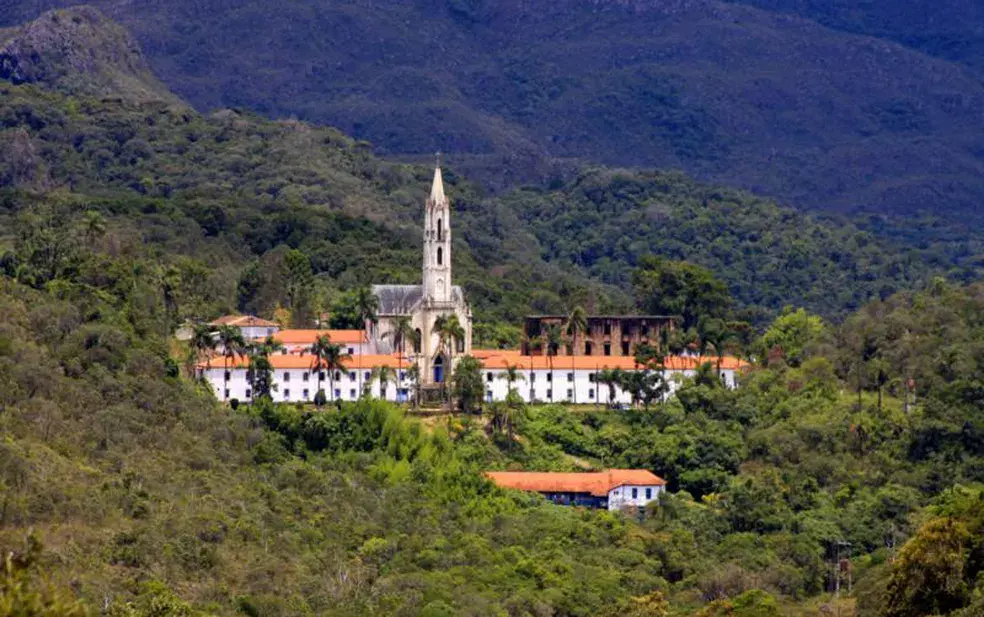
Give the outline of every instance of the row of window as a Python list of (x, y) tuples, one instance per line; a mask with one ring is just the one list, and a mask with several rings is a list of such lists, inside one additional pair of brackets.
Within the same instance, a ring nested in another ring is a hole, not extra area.
[[(574, 397), (574, 393), (573, 389), (566, 389), (566, 400), (573, 400)], [(553, 400), (553, 389), (547, 389), (545, 393), (546, 400)], [(486, 400), (490, 402), (493, 400), (493, 394), (492, 390), (486, 390)], [(588, 398), (592, 400), (595, 398), (595, 391), (593, 388), (588, 390)]]
[[(302, 400), (307, 401), (313, 400), (310, 389), (303, 389), (302, 396)], [(349, 398), (353, 400), (357, 398), (357, 389), (349, 389)], [(283, 392), (283, 399), (291, 399), (291, 390), (286, 388)], [(338, 399), (342, 398), (342, 390), (337, 388), (334, 391), (334, 399)], [(387, 389), (383, 388), (380, 392), (380, 398), (386, 399), (387, 394)], [(245, 392), (245, 397), (248, 401), (252, 396), (252, 391), (248, 388)], [(231, 393), (229, 389), (224, 389), (224, 395), (225, 399), (231, 398)], [(401, 393), (405, 396), (408, 391), (404, 388)]]
[[(303, 372), (301, 378), (303, 382), (309, 382), (311, 378), (311, 372)], [(292, 375), (288, 372), (284, 372), (282, 378), (283, 382), (290, 382)], [(357, 372), (348, 372), (349, 380), (354, 382), (357, 378)], [(231, 371), (225, 371), (224, 378), (226, 382), (231, 381)], [(341, 372), (336, 371), (334, 375), (334, 380), (339, 382), (342, 378)], [(406, 378), (406, 372), (399, 372), (399, 380), (403, 382)], [(364, 379), (367, 381), (371, 379), (371, 372), (367, 371), (364, 374)], [(327, 379), (327, 373), (321, 372), (319, 378), (323, 381)]]

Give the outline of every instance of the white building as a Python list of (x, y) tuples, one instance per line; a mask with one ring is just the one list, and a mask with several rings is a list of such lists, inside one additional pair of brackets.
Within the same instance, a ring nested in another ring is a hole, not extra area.
[[(599, 378), (603, 371), (618, 369), (625, 371), (640, 370), (632, 358), (571, 356), (552, 358), (544, 356), (523, 356), (514, 351), (474, 350), (474, 356), (481, 361), (486, 402), (502, 401), (507, 398), (510, 386), (506, 379), (506, 367), (516, 367), (519, 379), (511, 385), (524, 402), (628, 405), (632, 402), (630, 393), (601, 382)], [(366, 387), (373, 397), (396, 402), (410, 401), (415, 385), (410, 378), (410, 369), (414, 362), (413, 358), (394, 354), (361, 354), (349, 352), (352, 358), (345, 363), (345, 369), (335, 371), (330, 377), (326, 371), (315, 371), (315, 358), (307, 353), (284, 353), (270, 356), (276, 388), (272, 398), (277, 402), (312, 402), (318, 390), (319, 375), (328, 400), (356, 401)], [(253, 395), (247, 378), (248, 360), (240, 357), (232, 361), (217, 355), (209, 362), (200, 364), (199, 369), (212, 386), (219, 400), (250, 401)], [(720, 364), (720, 378), (726, 387), (735, 388), (744, 363), (734, 358), (669, 357), (665, 361), (665, 379), (669, 388), (666, 396), (671, 396), (685, 377), (692, 377), (702, 363)], [(382, 385), (372, 372), (382, 367), (389, 369), (387, 383)]]
[(652, 502), (658, 502), (660, 495), (665, 491), (666, 481), (646, 470), (609, 470), (598, 472), (585, 473), (525, 472), (487, 472), (486, 476), (499, 487), (540, 493), (555, 504), (603, 508), (618, 510), (629, 508), (642, 508)]
[(260, 339), (264, 339), (275, 334), (280, 331), (280, 327), (277, 323), (266, 320), (250, 315), (228, 315), (217, 319), (209, 323), (209, 325), (217, 328), (221, 326), (231, 326), (239, 329), (244, 339), (249, 340)]

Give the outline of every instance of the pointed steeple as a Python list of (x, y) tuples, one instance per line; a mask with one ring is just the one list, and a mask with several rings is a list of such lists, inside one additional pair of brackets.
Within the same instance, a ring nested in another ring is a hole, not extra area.
[(443, 203), (446, 199), (444, 191), (442, 173), (439, 164), (435, 169), (434, 177), (430, 196), (430, 200), (434, 203)]

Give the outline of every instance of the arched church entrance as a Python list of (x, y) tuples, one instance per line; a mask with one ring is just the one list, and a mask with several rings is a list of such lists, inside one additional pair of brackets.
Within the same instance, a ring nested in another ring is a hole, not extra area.
[(433, 364), (434, 378), (434, 383), (443, 383), (444, 381), (446, 367), (443, 355), (438, 355), (435, 359)]

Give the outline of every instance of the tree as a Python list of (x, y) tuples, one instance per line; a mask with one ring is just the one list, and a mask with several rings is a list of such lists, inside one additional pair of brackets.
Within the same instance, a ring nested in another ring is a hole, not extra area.
[(360, 391), (362, 387), (362, 356), (364, 344), (367, 339), (368, 332), (367, 325), (373, 329), (378, 323), (378, 315), (379, 303), (378, 299), (368, 287), (360, 287), (355, 291), (354, 302), (356, 311), (359, 317), (360, 326), (359, 329), (363, 332), (363, 336), (358, 348), (359, 352), (359, 379)]
[(310, 260), (307, 255), (296, 249), (291, 249), (284, 255), (283, 264), (283, 278), (288, 308), (290, 309), (292, 324), (296, 327), (304, 327), (309, 325), (311, 320), (311, 304), (314, 281)]
[[(578, 348), (580, 335), (587, 331), (587, 314), (584, 308), (580, 306), (575, 306), (568, 317), (566, 327), (567, 333), (570, 337), (572, 350), (571, 357), (571, 364), (572, 372), (576, 372), (575, 365), (575, 360)], [(576, 381), (573, 390), (573, 398), (572, 402), (576, 404), (577, 400), (576, 393)]]
[(600, 384), (606, 385), (608, 389), (608, 395), (607, 406), (611, 408), (616, 397), (616, 386), (621, 384), (623, 372), (619, 369), (605, 369), (598, 372), (595, 380)]
[(382, 338), (392, 340), (397, 356), (398, 365), (397, 382), (398, 394), (402, 381), (400, 377), (403, 373), (403, 358), (406, 353), (406, 345), (409, 341), (415, 349), (419, 344), (419, 335), (412, 325), (412, 320), (410, 316), (399, 316), (393, 321), (391, 330), (387, 331)]
[[(323, 394), (322, 385), (322, 377), (324, 372), (326, 359), (332, 345), (329, 335), (322, 335), (316, 338), (309, 351), (313, 358), (313, 363), (312, 367), (317, 373), (318, 392)], [(320, 407), (319, 399), (316, 395), (315, 400), (315, 404)]]
[(553, 359), (557, 354), (560, 348), (564, 344), (565, 338), (561, 324), (552, 323), (545, 325), (542, 333), (542, 339), (548, 362), (551, 386), (549, 392), (550, 401), (553, 402), (555, 397), (556, 384), (554, 372), (554, 366)]
[(466, 355), (460, 359), (455, 367), (453, 375), (454, 395), (463, 413), (474, 413), (480, 411), (485, 388), (482, 378), (482, 365), (479, 360), (471, 356)]
[(724, 283), (715, 278), (712, 272), (704, 268), (685, 262), (668, 260), (658, 257), (650, 256), (642, 259), (633, 276), (634, 291), (639, 308), (651, 314), (678, 315), (682, 317), (681, 327), (686, 330), (696, 327), (701, 317), (724, 317), (731, 304), (731, 298)]
[(385, 366), (381, 366), (373, 369), (369, 384), (366, 387), (364, 393), (368, 395), (371, 391), (371, 383), (374, 381), (378, 381), (380, 385), (380, 398), (385, 399), (386, 398), (385, 393), (389, 382), (394, 379), (394, 374), (392, 368)]
[(41, 544), (33, 534), (27, 539), (26, 550), (5, 552), (0, 555), (0, 614), (21, 617), (86, 617), (89, 613), (81, 602), (72, 598), (72, 594), (57, 587), (51, 583), (41, 570)]
[(525, 379), (524, 375), (520, 372), (521, 370), (519, 366), (506, 364), (505, 368), (502, 372), (498, 373), (497, 378), (507, 381), (508, 394), (514, 392), (513, 384), (518, 381), (524, 381)]
[(331, 396), (331, 400), (338, 402), (335, 395), (334, 382), (335, 372), (345, 369), (345, 364), (351, 360), (351, 356), (338, 344), (330, 344), (324, 351), (323, 361), (325, 369), (328, 371), (329, 377), (330, 388), (332, 392)]
[(240, 329), (233, 326), (223, 325), (218, 328), (217, 335), (217, 344), (223, 348), (224, 368), (228, 371), (230, 367), (230, 361), (234, 363), (236, 356), (244, 356), (247, 352), (247, 345)]
[(787, 306), (762, 335), (756, 346), (759, 354), (766, 362), (772, 349), (780, 349), (786, 362), (791, 366), (799, 366), (805, 358), (805, 352), (808, 347), (819, 341), (826, 331), (826, 326), (821, 318), (810, 314), (803, 308), (797, 309)]
[(249, 367), (247, 371), (247, 380), (250, 385), (253, 402), (263, 398), (272, 398), (272, 392), (276, 390), (276, 385), (273, 379), (273, 367), (269, 360), (270, 355), (283, 351), (283, 345), (272, 336), (268, 336), (264, 341), (252, 345), (248, 348), (249, 362)]
[(204, 358), (207, 370), (211, 368), (211, 358), (214, 352), (217, 347), (217, 343), (214, 330), (209, 324), (196, 324), (194, 327), (191, 342), (191, 348), (198, 363)]
[[(465, 332), (456, 314), (438, 316), (435, 320), (434, 328), (439, 337), (442, 352), (447, 354), (449, 361), (449, 367), (454, 367), (454, 351), (457, 341), (463, 340), (465, 336)], [(448, 384), (449, 380), (445, 378), (445, 397), (448, 403), (450, 410), (450, 402)]]

